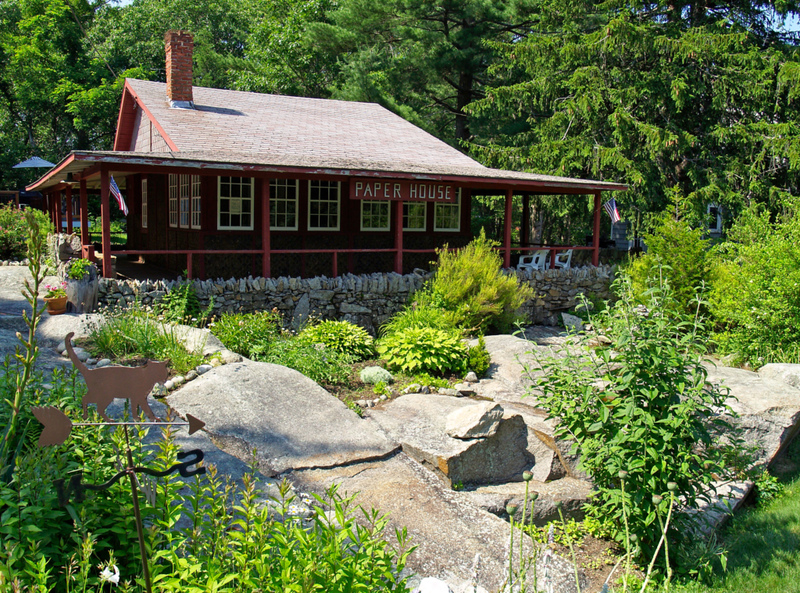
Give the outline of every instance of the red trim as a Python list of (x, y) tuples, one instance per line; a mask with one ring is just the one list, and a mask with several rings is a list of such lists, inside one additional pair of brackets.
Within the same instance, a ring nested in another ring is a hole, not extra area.
[(601, 192), (597, 191), (594, 195), (594, 207), (593, 244), (592, 265), (597, 267), (599, 264), (600, 242), (600, 229), (601, 205), (602, 201), (601, 196)]
[(86, 180), (80, 180), (80, 210), (81, 232), (81, 241), (82, 245), (87, 245), (89, 242), (88, 215), (88, 197), (86, 185)]
[(396, 201), (393, 203), (394, 211), (394, 224), (395, 226), (394, 241), (396, 251), (394, 264), (395, 268), (395, 272), (402, 275), (403, 271), (403, 201)]
[[(25, 190), (32, 191), (36, 191), (36, 188), (39, 184), (44, 182), (48, 179), (56, 176), (60, 173), (76, 159), (77, 153), (73, 152), (66, 156), (62, 161), (32, 184), (27, 186)], [(52, 190), (53, 188), (47, 188)]]
[(69, 185), (65, 190), (65, 202), (66, 214), (67, 230), (67, 234), (72, 234), (73, 228), (72, 203), (72, 189)]
[[(176, 152), (180, 152), (179, 148), (175, 144), (144, 103), (135, 92), (130, 84), (126, 78), (117, 126), (117, 136), (115, 139), (113, 151), (128, 151), (132, 140), (133, 126), (133, 117), (125, 114), (124, 110), (126, 106), (126, 96), (130, 96), (159, 132), (162, 137), (171, 150)], [(131, 112), (135, 115), (135, 109)], [(130, 120), (129, 124), (126, 120)]]
[(506, 194), (505, 201), (504, 226), (504, 268), (510, 268), (511, 252), (511, 231), (512, 217), (513, 191), (512, 189), (508, 189)]
[(102, 232), (102, 261), (103, 277), (109, 278), (113, 276), (111, 260), (110, 231), (110, 202), (109, 198), (110, 188), (110, 182), (109, 173), (105, 168), (101, 170), (101, 210)]

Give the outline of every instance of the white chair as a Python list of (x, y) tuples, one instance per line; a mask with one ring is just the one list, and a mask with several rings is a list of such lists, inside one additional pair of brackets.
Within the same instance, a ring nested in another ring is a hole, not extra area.
[(569, 249), (564, 252), (556, 254), (555, 257), (554, 267), (559, 268), (566, 269), (570, 268), (571, 258), (573, 253), (573, 249)]
[(547, 250), (537, 250), (534, 254), (521, 256), (517, 268), (523, 270), (543, 270), (545, 265), (545, 259), (547, 254)]

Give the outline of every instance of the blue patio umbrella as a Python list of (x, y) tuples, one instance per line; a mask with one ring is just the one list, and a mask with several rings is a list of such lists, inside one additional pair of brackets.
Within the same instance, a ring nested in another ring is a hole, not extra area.
[(34, 156), (13, 166), (14, 169), (19, 168), (50, 168), (55, 166), (54, 164), (39, 157)]

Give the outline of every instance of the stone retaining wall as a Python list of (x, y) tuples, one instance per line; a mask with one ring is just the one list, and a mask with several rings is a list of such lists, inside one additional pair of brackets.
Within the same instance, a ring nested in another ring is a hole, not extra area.
[[(326, 319), (343, 319), (358, 324), (374, 334), (379, 326), (408, 303), (410, 295), (421, 287), (431, 274), (419, 270), (412, 274), (400, 275), (395, 273), (362, 275), (347, 274), (336, 278), (319, 277), (306, 279), (286, 277), (193, 281), (199, 299), (205, 308), (213, 298), (213, 309), (216, 316), (226, 312), (247, 312), (276, 309), (296, 328), (310, 316)], [(595, 295), (600, 298), (609, 298), (615, 268), (609, 266), (535, 272), (507, 270), (506, 273), (516, 273), (521, 281), (533, 286), (536, 296), (521, 309), (529, 322), (548, 325), (560, 324), (560, 313), (574, 308), (578, 293)], [(99, 300), (100, 305), (119, 305), (139, 301), (146, 306), (158, 301), (179, 281), (145, 281), (100, 279)]]

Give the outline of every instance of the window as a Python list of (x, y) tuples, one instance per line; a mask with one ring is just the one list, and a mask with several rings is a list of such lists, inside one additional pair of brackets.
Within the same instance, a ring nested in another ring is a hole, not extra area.
[(178, 227), (178, 175), (169, 174), (169, 227)]
[(143, 178), (141, 182), (141, 227), (144, 229), (148, 228), (148, 194), (147, 179)]
[(390, 205), (389, 201), (383, 201), (361, 200), (361, 231), (386, 231), (390, 230)]
[(191, 176), (191, 229), (201, 229), (201, 204), (202, 200), (201, 193), (201, 187), (200, 176)]
[(220, 177), (218, 193), (218, 230), (253, 230), (253, 178)]
[(297, 207), (298, 186), (299, 182), (296, 180), (279, 179), (270, 181), (270, 228), (273, 230), (298, 230)]
[(180, 228), (189, 228), (191, 215), (191, 201), (189, 193), (190, 189), (190, 176), (186, 175), (180, 175), (179, 188), (180, 221)]
[(339, 218), (340, 182), (318, 181), (309, 181), (309, 209), (308, 230), (339, 230)]
[(460, 230), (460, 213), (461, 191), (459, 188), (457, 197), (454, 202), (448, 203), (439, 203), (435, 204), (434, 217), (434, 230), (439, 231), (454, 232)]
[(721, 234), (722, 230), (722, 208), (716, 204), (707, 204), (707, 212), (709, 220), (709, 231), (713, 234)]
[(427, 203), (412, 202), (407, 202), (403, 204), (403, 229), (407, 231), (426, 231), (426, 223)]

